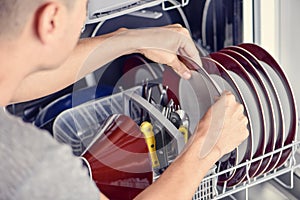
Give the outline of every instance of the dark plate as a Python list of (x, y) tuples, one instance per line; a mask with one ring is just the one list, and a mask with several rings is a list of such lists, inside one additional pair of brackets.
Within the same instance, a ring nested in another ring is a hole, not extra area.
[[(275, 114), (273, 103), (276, 104), (276, 96), (271, 95), (272, 91), (270, 87), (255, 67), (251, 64), (249, 60), (242, 55), (237, 52), (231, 50), (225, 49), (220, 51), (232, 57), (241, 64), (244, 68), (254, 80), (253, 83), (256, 84), (258, 91), (262, 101), (262, 105), (263, 105), (265, 109), (266, 123), (267, 143), (265, 153), (269, 153), (275, 150), (275, 143), (278, 135), (282, 133), (280, 129), (277, 129), (276, 120), (275, 118), (279, 119), (278, 113)], [(270, 164), (273, 156), (272, 155), (263, 159), (262, 164), (256, 175), (257, 176), (261, 174), (266, 171)]]
[(123, 74), (121, 78), (118, 81), (115, 86), (117, 89), (121, 88), (124, 90), (140, 85), (143, 85), (146, 81), (151, 82), (154, 80), (158, 82), (157, 80), (162, 77), (162, 72), (163, 74), (164, 67), (156, 63), (151, 62), (146, 60), (143, 56), (139, 55), (133, 55), (124, 61), (124, 64), (122, 72)]
[[(253, 158), (257, 158), (265, 153), (266, 145), (266, 135), (267, 137), (266, 131), (267, 129), (265, 121), (266, 118), (263, 106), (262, 105), (262, 101), (258, 93), (258, 89), (245, 69), (234, 59), (228, 55), (221, 53), (212, 53), (211, 57), (225, 67), (228, 72), (233, 76), (237, 83), (241, 91), (244, 96), (246, 105), (248, 106), (249, 111), (249, 115), (252, 121), (253, 130), (252, 141), (254, 145), (253, 154)], [(250, 166), (249, 172), (249, 176), (252, 177), (257, 173), (261, 166), (263, 160), (258, 160), (260, 161), (253, 162)], [(227, 182), (228, 186), (234, 186), (242, 180), (244, 180), (240, 177), (245, 175), (240, 172), (240, 176), (234, 177), (237, 179), (232, 179)]]
[(100, 190), (110, 199), (133, 199), (141, 192), (153, 182), (153, 175), (148, 148), (143, 135), (140, 130), (140, 127), (128, 116), (116, 114), (109, 117), (102, 129), (99, 129), (98, 133), (90, 144), (82, 154), (88, 163), (90, 168), (92, 178)]
[[(181, 79), (179, 85), (179, 97), (181, 109), (187, 113), (189, 120), (189, 131), (193, 134), (198, 126), (199, 122), (205, 114), (215, 101), (215, 97), (220, 95), (220, 94), (216, 87), (214, 83), (206, 79), (201, 73), (192, 70), (192, 77), (188, 80)], [(202, 150), (200, 153), (200, 157), (206, 157), (213, 147), (217, 141), (220, 134), (215, 132), (210, 132), (209, 136), (205, 141), (203, 145)]]
[[(253, 135), (252, 123), (251, 119), (249, 117), (249, 110), (246, 104), (245, 104), (245, 100), (241, 92), (234, 79), (221, 64), (210, 58), (202, 58), (203, 66), (208, 73), (212, 76), (214, 75), (222, 77), (233, 89), (237, 99), (239, 102), (245, 105), (245, 111), (245, 115), (248, 116), (249, 121), (249, 125), (248, 127), (250, 134), (247, 140), (246, 139), (248, 148), (249, 147), (241, 160), (243, 162), (250, 159), (252, 156), (252, 133)], [(224, 170), (228, 169), (237, 165), (239, 160), (238, 155), (238, 149), (236, 149), (228, 155), (229, 158), (220, 160), (217, 165), (217, 172), (220, 172)], [(218, 183), (219, 185), (223, 185), (225, 181), (231, 180), (234, 176), (236, 170), (235, 169), (231, 171), (231, 172), (223, 174), (218, 177)]]
[[(184, 56), (180, 56), (180, 60), (190, 69), (196, 72), (192, 72), (192, 78), (189, 80), (180, 79), (179, 84), (179, 96), (181, 100), (180, 106), (181, 105), (183, 110), (187, 112), (190, 118), (190, 130), (192, 134), (194, 132), (199, 121), (201, 119), (208, 109), (214, 102), (214, 98), (221, 95), (220, 89), (211, 78), (207, 72), (194, 61), (189, 58)], [(188, 96), (191, 96), (194, 98), (189, 99)], [(206, 94), (201, 95), (200, 96), (201, 92)], [(194, 103), (198, 101), (198, 104)], [(190, 95), (189, 94), (190, 91)]]
[[(280, 100), (284, 109), (283, 110), (284, 115), (285, 119), (286, 131), (284, 145), (289, 145), (295, 140), (297, 132), (297, 122), (298, 118), (295, 98), (290, 84), (283, 70), (273, 57), (264, 49), (254, 44), (241, 44), (240, 46), (248, 51), (254, 55), (257, 59), (261, 61), (261, 63), (274, 81), (276, 87), (278, 91)], [(293, 148), (290, 148), (283, 151), (279, 161), (275, 168), (282, 166), (287, 160), (291, 154)]]

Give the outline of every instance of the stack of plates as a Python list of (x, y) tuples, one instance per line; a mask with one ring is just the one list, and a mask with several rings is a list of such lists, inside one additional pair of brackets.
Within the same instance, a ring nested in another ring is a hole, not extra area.
[[(244, 142), (233, 152), (225, 156), (217, 163), (219, 172), (230, 168), (250, 160), (250, 165), (236, 168), (227, 173), (223, 174), (218, 177), (218, 184), (222, 185), (226, 182), (227, 187), (232, 187), (242, 182), (247, 179), (247, 175), (251, 178), (260, 176), (282, 166), (287, 160), (291, 154), (291, 149), (282, 150), (278, 153), (271, 153), (292, 143), (296, 139), (297, 125), (297, 115), (295, 99), (289, 82), (283, 70), (271, 55), (265, 50), (254, 44), (241, 44), (241, 45), (229, 47), (215, 53), (211, 54), (207, 57), (202, 58), (203, 67), (211, 80), (221, 92), (225, 90), (231, 91), (236, 97), (237, 101), (244, 105), (245, 109), (245, 114), (249, 120), (248, 130), (250, 134), (248, 139)], [(254, 162), (251, 160), (262, 157)], [(268, 154), (268, 156), (263, 155)]]

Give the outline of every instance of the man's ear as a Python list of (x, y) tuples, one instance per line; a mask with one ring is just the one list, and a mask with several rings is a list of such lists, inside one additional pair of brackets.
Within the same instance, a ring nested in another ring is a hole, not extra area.
[(63, 27), (64, 19), (63, 15), (65, 14), (65, 8), (60, 2), (52, 1), (53, 2), (48, 2), (42, 5), (37, 11), (35, 16), (36, 18), (36, 33), (38, 37), (42, 43), (47, 43), (57, 39), (63, 31)]

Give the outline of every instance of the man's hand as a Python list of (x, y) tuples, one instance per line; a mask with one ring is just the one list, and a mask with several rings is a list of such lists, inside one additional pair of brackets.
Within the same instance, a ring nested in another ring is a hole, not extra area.
[(122, 29), (129, 38), (135, 38), (134, 40), (130, 40), (133, 42), (135, 50), (134, 51), (138, 52), (144, 55), (148, 58), (158, 63), (165, 64), (171, 67), (182, 77), (188, 80), (191, 76), (190, 70), (179, 60), (177, 55), (183, 55), (189, 57), (201, 66), (202, 64), (200, 58), (199, 53), (192, 39), (188, 30), (184, 28), (179, 24), (170, 25), (161, 27), (133, 30), (126, 30)]
[[(212, 148), (216, 150), (220, 153), (220, 157), (232, 151), (239, 145), (248, 137), (249, 133), (247, 128), (248, 124), (248, 120), (244, 114), (244, 109), (243, 105), (239, 104), (232, 93), (226, 91), (219, 97), (215, 103), (208, 111), (200, 122), (194, 137), (197, 141), (197, 137), (201, 138), (202, 143), (201, 146), (200, 155), (206, 155), (210, 152), (202, 153), (208, 149), (202, 147), (205, 147), (205, 143), (209, 143), (214, 144)], [(208, 131), (205, 131), (203, 135), (203, 129)], [(216, 141), (209, 141), (214, 140)]]

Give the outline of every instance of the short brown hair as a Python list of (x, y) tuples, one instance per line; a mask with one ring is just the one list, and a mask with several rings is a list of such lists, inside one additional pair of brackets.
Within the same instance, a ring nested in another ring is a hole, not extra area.
[[(34, 10), (38, 8), (42, 3), (46, 1), (47, 0), (0, 0), (0, 37), (7, 35), (15, 36), (20, 32), (21, 32), (23, 28), (30, 13), (34, 12)], [(74, 0), (59, 0), (62, 2), (69, 8), (71, 8), (74, 3)]]

